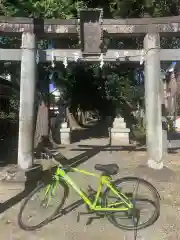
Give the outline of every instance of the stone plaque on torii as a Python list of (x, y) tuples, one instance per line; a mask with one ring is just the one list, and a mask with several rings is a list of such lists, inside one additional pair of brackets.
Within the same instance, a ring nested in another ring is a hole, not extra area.
[(83, 55), (100, 55), (102, 51), (103, 33), (102, 25), (103, 21), (102, 19), (103, 15), (103, 10), (101, 9), (90, 9), (82, 10), (79, 10), (79, 30), (78, 28), (80, 43), (80, 47)]

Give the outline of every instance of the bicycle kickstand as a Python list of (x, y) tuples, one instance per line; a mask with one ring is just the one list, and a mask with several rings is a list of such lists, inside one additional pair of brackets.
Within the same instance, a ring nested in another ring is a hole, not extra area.
[[(90, 225), (91, 224), (93, 220), (103, 218), (103, 216), (92, 216), (94, 217), (89, 217), (86, 223), (86, 225)], [(80, 216), (83, 215), (88, 215), (95, 214), (95, 212), (79, 212), (77, 216), (77, 222), (81, 221), (80, 220)]]
[(80, 216), (83, 215), (87, 215), (94, 214), (94, 212), (78, 212), (77, 218), (77, 222), (81, 221), (80, 220)]
[(95, 216), (93, 217), (89, 217), (87, 221), (86, 225), (90, 225), (91, 224), (93, 220), (98, 219), (104, 218), (101, 216)]

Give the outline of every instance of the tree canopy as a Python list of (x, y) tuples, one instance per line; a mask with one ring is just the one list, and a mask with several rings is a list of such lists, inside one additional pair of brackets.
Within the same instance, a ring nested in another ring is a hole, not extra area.
[(75, 17), (77, 13), (77, 9), (87, 7), (92, 8), (96, 8), (98, 7), (103, 8), (105, 17), (120, 17), (124, 18), (141, 17), (144, 13), (144, 12), (148, 13), (153, 17), (162, 16), (166, 16), (179, 15), (180, 7), (179, 0), (117, 0), (95, 0), (97, 1), (89, 0), (81, 0), (77, 1), (71, 0), (25, 0), (27, 1), (19, 0), (2, 0), (0, 4), (0, 15), (8, 16), (29, 17), (55, 18), (61, 18), (65, 19)]
[[(72, 108), (77, 108), (79, 105), (83, 110), (92, 109), (97, 109), (104, 114), (109, 114), (109, 111), (123, 105), (126, 102), (133, 104), (134, 103), (138, 103), (144, 95), (142, 83), (138, 82), (135, 76), (137, 71), (137, 66), (128, 64), (127, 65), (123, 64), (118, 65), (106, 64), (102, 70), (100, 69), (98, 64), (94, 64), (90, 65), (86, 64), (70, 64), (66, 70), (61, 64), (57, 64), (55, 69), (57, 72), (55, 82), (58, 87), (64, 86), (66, 93), (66, 99), (70, 103)], [(178, 15), (180, 11), (180, 5), (179, 0), (95, 0), (97, 1), (89, 0), (80, 0), (78, 1), (70, 0), (2, 0), (0, 4), (0, 15), (20, 17), (49, 18), (58, 18), (67, 19), (77, 17), (77, 10), (83, 8), (102, 8), (104, 13), (104, 18), (125, 18), (142, 17), (146, 13), (153, 17)], [(50, 73), (50, 67), (39, 65), (39, 83), (40, 91), (45, 88), (42, 86), (47, 83), (47, 77)], [(139, 39), (127, 39), (126, 41), (120, 40), (114, 44), (120, 48), (139, 48), (141, 44)], [(0, 44), (4, 46), (15, 47), (19, 44), (19, 39), (5, 37), (1, 39)], [(16, 80), (17, 82), (19, 69), (16, 63), (5, 67), (6, 71), (13, 71)], [(165, 39), (161, 42), (164, 46), (173, 45), (173, 48), (179, 46), (179, 40), (174, 38), (173, 42)], [(43, 46), (48, 43), (42, 40), (39, 44), (39, 48)]]

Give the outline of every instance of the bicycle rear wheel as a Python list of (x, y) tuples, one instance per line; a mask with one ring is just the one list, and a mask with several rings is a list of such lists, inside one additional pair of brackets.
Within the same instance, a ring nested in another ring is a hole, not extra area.
[(18, 215), (18, 223), (21, 228), (28, 231), (35, 230), (42, 227), (43, 226), (50, 222), (60, 210), (62, 207), (68, 195), (68, 189), (66, 185), (62, 182), (55, 182), (51, 184), (48, 184), (42, 183), (35, 188), (25, 199), (20, 209), (20, 211)]
[[(160, 214), (160, 197), (157, 191), (153, 185), (143, 179), (138, 178), (134, 177), (124, 177), (126, 178), (118, 179), (113, 182), (114, 187), (129, 198), (132, 202), (134, 206), (132, 212), (119, 212), (121, 211), (106, 213), (107, 219), (115, 226), (122, 229), (127, 230), (137, 230), (145, 228), (153, 224), (158, 218)], [(110, 204), (120, 201), (119, 197), (113, 193), (108, 187), (104, 193), (104, 206), (108, 206)], [(138, 193), (138, 188), (143, 189), (142, 193)], [(129, 185), (129, 189), (124, 187), (125, 184)], [(141, 218), (143, 211), (146, 217)], [(149, 209), (153, 210), (151, 215)], [(130, 190), (133, 186), (134, 190)], [(143, 207), (144, 204), (144, 209)], [(121, 206), (116, 206), (119, 207)]]

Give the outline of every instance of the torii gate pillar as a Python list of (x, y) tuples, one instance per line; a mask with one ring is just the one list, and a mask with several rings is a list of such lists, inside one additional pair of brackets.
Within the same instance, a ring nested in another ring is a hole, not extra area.
[(144, 39), (144, 48), (146, 52), (145, 59), (145, 97), (146, 119), (146, 139), (148, 155), (148, 167), (155, 169), (163, 169), (163, 162), (165, 157), (167, 146), (164, 147), (165, 139), (163, 139), (162, 118), (162, 105), (161, 101), (160, 82), (160, 37), (158, 33), (148, 33)]
[(36, 39), (34, 33), (28, 32), (24, 32), (22, 35), (22, 44), (21, 49), (22, 47), (21, 70), (20, 95), (19, 121), (19, 129), (18, 152), (18, 164), (20, 168), (25, 170), (32, 167), (33, 161), (33, 152), (34, 154), (33, 147), (34, 132), (35, 102), (35, 98), (36, 76)]

